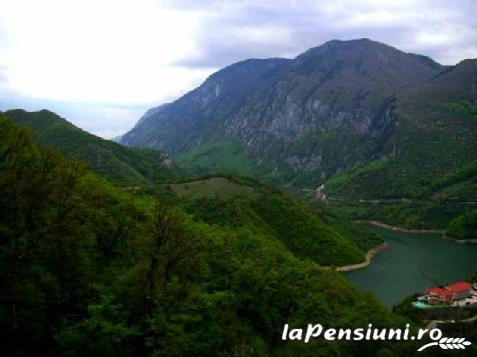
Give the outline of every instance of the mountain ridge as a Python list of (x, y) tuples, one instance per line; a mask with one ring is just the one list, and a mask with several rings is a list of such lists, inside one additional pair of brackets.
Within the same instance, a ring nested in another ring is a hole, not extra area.
[[(477, 59), (463, 61), (422, 85), (398, 97), (395, 103), (396, 127), (385, 145), (384, 156), (379, 160), (353, 168), (327, 180), (325, 184), (327, 193), (332, 196), (355, 201), (352, 205), (360, 210), (365, 209), (365, 216), (369, 218), (369, 208), (359, 204), (358, 200), (406, 199), (408, 203), (379, 205), (371, 210), (374, 218), (382, 220), (389, 224), (399, 224), (407, 227), (430, 228), (444, 228), (454, 218), (469, 216), (468, 212), (473, 210), (477, 213), (477, 207), (471, 203), (477, 200), (477, 145), (475, 139), (477, 132)], [(468, 236), (477, 234), (475, 230), (464, 234)]]
[[(392, 107), (395, 95), (429, 80), (447, 68), (424, 56), (404, 53), (392, 47), (367, 39), (347, 41), (334, 40), (309, 50), (293, 59), (281, 59), (245, 60), (229, 66), (211, 75), (202, 85), (153, 114), (142, 118), (134, 128), (123, 136), (122, 143), (127, 145), (162, 148), (179, 158), (194, 149), (206, 148), (209, 161), (217, 161), (212, 154), (221, 155), (226, 141), (230, 141), (250, 162), (258, 176), (287, 183), (315, 185), (359, 162), (369, 162), (379, 157), (383, 144), (393, 129)], [(194, 167), (197, 156), (185, 159), (185, 165), (200, 172), (206, 171), (208, 167)]]
[(170, 158), (166, 153), (150, 149), (132, 148), (125, 147), (113, 141), (102, 139), (79, 128), (57, 114), (47, 110), (43, 110), (35, 112), (29, 112), (19, 109), (6, 111), (5, 115), (11, 118), (18, 124), (32, 130), (36, 140), (41, 144), (63, 152), (67, 157), (78, 159), (85, 162), (98, 174), (106, 177), (115, 183), (127, 186), (133, 186), (141, 184), (149, 184), (161, 179), (173, 177), (176, 169)]

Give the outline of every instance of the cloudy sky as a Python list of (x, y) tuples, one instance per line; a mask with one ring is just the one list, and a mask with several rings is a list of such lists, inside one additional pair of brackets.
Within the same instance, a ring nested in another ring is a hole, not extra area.
[(146, 109), (174, 99), (201, 83), (208, 75), (224, 66), (246, 58), (294, 57), (305, 50), (333, 39), (350, 39), (366, 37), (389, 44), (402, 50), (427, 55), (444, 64), (454, 64), (465, 58), (477, 58), (477, 0), (432, 1), (419, 0), (311, 1), (252, 0), (234, 1), (195, 0), (185, 1), (128, 0), (0, 0), (0, 110), (23, 108), (28, 110), (49, 109), (55, 111), (81, 128), (107, 138), (120, 134), (131, 128)]

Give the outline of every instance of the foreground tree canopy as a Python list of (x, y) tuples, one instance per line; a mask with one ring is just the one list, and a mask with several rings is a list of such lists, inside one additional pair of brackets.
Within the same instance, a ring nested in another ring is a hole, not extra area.
[[(338, 272), (322, 269), (314, 259), (288, 247), (290, 235), (277, 239), (255, 222), (271, 222), (276, 218), (265, 215), (263, 207), (250, 208), (245, 201), (230, 201), (224, 212), (216, 209), (212, 200), (180, 201), (170, 188), (135, 192), (120, 189), (89, 171), (83, 163), (64, 158), (60, 153), (37, 146), (28, 130), (17, 127), (3, 115), (0, 119), (0, 238), (0, 297), (0, 326), (3, 342), (0, 348), (3, 355), (155, 355), (159, 356), (212, 355), (252, 356), (269, 355), (388, 355), (400, 347), (386, 344), (312, 341), (308, 344), (280, 341), (283, 324), (304, 327), (311, 322), (339, 328), (365, 327), (371, 320), (376, 327), (403, 327), (406, 320), (385, 309), (375, 298), (354, 288)], [(271, 216), (281, 203), (276, 196), (271, 196)], [(289, 211), (286, 219), (298, 219)]]

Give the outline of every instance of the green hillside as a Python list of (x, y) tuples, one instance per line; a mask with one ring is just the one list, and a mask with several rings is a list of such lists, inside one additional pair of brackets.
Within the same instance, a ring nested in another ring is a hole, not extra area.
[[(444, 228), (453, 219), (477, 207), (477, 167), (476, 163), (477, 153), (477, 104), (477, 99), (473, 90), (473, 80), (477, 75), (477, 60), (467, 60), (414, 90), (399, 97), (396, 102), (396, 128), (385, 146), (386, 153), (383, 158), (369, 164), (359, 165), (326, 181), (325, 186), (329, 197), (341, 201), (339, 210), (351, 214), (356, 218), (370, 217), (383, 220), (391, 224), (413, 227), (425, 227)], [(360, 204), (359, 200), (368, 201), (388, 201), (384, 204)]]
[[(268, 217), (257, 207), (251, 212), (253, 199), (245, 205), (233, 200), (227, 202), (239, 205), (243, 217), (216, 224), (206, 223), (225, 218), (218, 211), (207, 217), (202, 204), (194, 200), (177, 205), (164, 191), (157, 199), (142, 192), (127, 193), (89, 171), (80, 162), (67, 159), (58, 152), (36, 145), (29, 130), (17, 127), (0, 113), (0, 188), (0, 230), (2, 238), (0, 242), (0, 329), (3, 339), (0, 349), (1, 355), (83, 355), (126, 356), (138, 355), (197, 356), (227, 355), (280, 356), (305, 355), (321, 356), (336, 355), (392, 355), (405, 344), (334, 342), (317, 339), (307, 343), (284, 343), (280, 338), (284, 323), (302, 327), (311, 322), (346, 328), (365, 327), (371, 320), (376, 327), (404, 326), (406, 321), (387, 310), (373, 297), (356, 289), (335, 271), (322, 269), (312, 261), (300, 259), (263, 228), (280, 229), (287, 223), (296, 228), (298, 212), (306, 214), (301, 224), (317, 224), (324, 232), (327, 226), (297, 204), (278, 221), (277, 210), (288, 199), (274, 192), (267, 203), (275, 204)], [(253, 229), (253, 225), (243, 223), (247, 213), (257, 213), (255, 220), (263, 220), (263, 226)], [(221, 187), (237, 189), (233, 184), (247, 185), (246, 181), (235, 182), (229, 180)], [(269, 191), (250, 183), (250, 187), (262, 196)], [(208, 185), (190, 183), (193, 192)], [(313, 229), (302, 227), (304, 233), (313, 234)], [(198, 217), (185, 213), (183, 205)]]
[(357, 263), (364, 261), (366, 252), (383, 241), (365, 229), (350, 222), (342, 221), (337, 218), (312, 211), (309, 207), (276, 189), (252, 179), (230, 176), (226, 177), (209, 177), (199, 180), (162, 186), (164, 190), (169, 190), (180, 199), (181, 206), (195, 217), (210, 224), (236, 229), (244, 228), (280, 242), (299, 258), (310, 259), (322, 265), (341, 265)]
[(144, 184), (148, 184), (170, 178), (175, 176), (177, 169), (165, 153), (155, 150), (149, 149), (129, 148), (108, 140), (103, 139), (88, 133), (55, 114), (46, 110), (35, 112), (29, 112), (22, 110), (12, 110), (4, 113), (19, 124), (31, 129), (38, 143), (61, 151), (69, 157), (78, 159), (88, 164), (91, 169), (98, 174), (107, 178), (113, 182), (126, 186), (134, 186)]

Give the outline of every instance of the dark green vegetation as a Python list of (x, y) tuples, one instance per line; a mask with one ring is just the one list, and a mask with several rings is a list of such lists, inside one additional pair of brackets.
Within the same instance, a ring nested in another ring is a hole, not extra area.
[(477, 119), (477, 106), (473, 104), (466, 100), (460, 100), (460, 101), (453, 103), (449, 104), (449, 108), (453, 111), (457, 113), (461, 114), (474, 119)]
[(242, 153), (239, 146), (232, 141), (221, 141), (217, 142), (212, 142), (193, 149), (178, 158), (178, 162), (185, 167), (190, 168), (195, 174), (202, 174), (208, 172), (248, 175), (254, 175), (259, 176), (257, 170), (250, 159)]
[(366, 250), (382, 241), (373, 234), (338, 217), (377, 219), (410, 227), (447, 227), (448, 234), (462, 239), (475, 236), (475, 208), (477, 181), (475, 61), (467, 61), (448, 69), (424, 57), (405, 53), (370, 40), (332, 41), (293, 59), (248, 60), (229, 67), (211, 76), (203, 85), (173, 103), (152, 109), (122, 141), (130, 145), (165, 149), (197, 173), (216, 172), (251, 174), (296, 190), (324, 183), (329, 200), (317, 211), (274, 188), (249, 178), (221, 175), (183, 180), (164, 154), (150, 149), (126, 148), (86, 133), (50, 112), (7, 112), (19, 125), (29, 127), (34, 134), (0, 117), (0, 277), (0, 326), (2, 355), (46, 355), (267, 356), (327, 356), (412, 355), (417, 346), (341, 342), (283, 343), (280, 339), (284, 322), (300, 328), (315, 322), (331, 327), (403, 326), (408, 318), (389, 312), (372, 295), (358, 291), (337, 272), (321, 267), (361, 262)]
[(473, 210), (455, 218), (450, 222), (446, 230), (446, 234), (452, 238), (461, 239), (477, 239), (477, 210)]
[(308, 259), (325, 266), (337, 266), (362, 262), (365, 258), (365, 254), (368, 250), (381, 243), (382, 239), (359, 226), (348, 222), (342, 221), (335, 217), (317, 213), (312, 211), (305, 205), (275, 189), (249, 178), (229, 177), (211, 177), (196, 181), (174, 184), (165, 186), (179, 197), (181, 206), (196, 218), (209, 224), (236, 229), (246, 229), (262, 236), (269, 240), (280, 242), (297, 257), (304, 259)]
[[(321, 269), (313, 260), (305, 259), (285, 248), (290, 236), (284, 232), (272, 234), (271, 230), (286, 229), (277, 220), (277, 208), (290, 200), (276, 193), (270, 195), (271, 212), (268, 216), (259, 207), (252, 211), (253, 194), (248, 202), (230, 201), (230, 210), (243, 216), (229, 219), (212, 209), (209, 217), (200, 200), (177, 201), (165, 190), (156, 198), (139, 190), (132, 193), (120, 189), (89, 171), (82, 163), (68, 159), (58, 152), (36, 145), (27, 129), (17, 127), (2, 115), (0, 121), (0, 212), (0, 275), (0, 329), (2, 340), (1, 355), (135, 355), (200, 356), (223, 355), (245, 356), (336, 355), (373, 355), (377, 353), (390, 353), (403, 345), (314, 341), (310, 344), (281, 342), (280, 337), (284, 322), (303, 327), (312, 321), (335, 327), (366, 326), (370, 320), (377, 326), (402, 326), (406, 321), (390, 313), (373, 297), (354, 288), (337, 272)], [(325, 224), (297, 203), (283, 212), (297, 219), (298, 211), (306, 215), (305, 221), (316, 220), (317, 229), (326, 230)], [(228, 180), (222, 184), (233, 187), (251, 184), (240, 179), (234, 182)], [(267, 189), (259, 187), (257, 194), (263, 196)], [(263, 220), (262, 225), (253, 229), (255, 222)], [(187, 215), (184, 208), (198, 216)]]
[(159, 181), (168, 180), (177, 175), (177, 169), (165, 153), (150, 149), (127, 148), (114, 142), (97, 137), (78, 128), (56, 114), (46, 110), (35, 112), (27, 112), (23, 110), (14, 110), (4, 113), (20, 125), (31, 129), (37, 143), (59, 150), (69, 157), (81, 160), (89, 165), (94, 172), (107, 178), (112, 182), (125, 186), (135, 186), (145, 184), (151, 184)]

